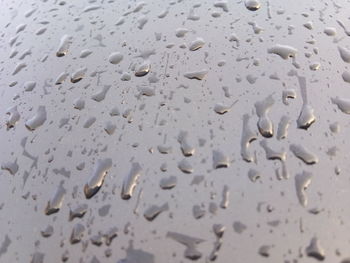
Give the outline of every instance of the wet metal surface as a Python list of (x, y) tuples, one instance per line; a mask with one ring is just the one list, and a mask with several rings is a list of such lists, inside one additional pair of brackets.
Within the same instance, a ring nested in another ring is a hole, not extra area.
[(274, 0), (212, 1), (167, 1), (65, 0), (21, 1), (2, 1), (0, 13), (1, 58), (0, 63), (0, 168), (0, 262), (108, 262), (141, 263), (176, 262), (303, 262), (349, 262), (350, 254), (349, 222), (350, 172), (349, 150), (350, 108), (350, 38), (349, 3), (345, 1), (278, 1)]

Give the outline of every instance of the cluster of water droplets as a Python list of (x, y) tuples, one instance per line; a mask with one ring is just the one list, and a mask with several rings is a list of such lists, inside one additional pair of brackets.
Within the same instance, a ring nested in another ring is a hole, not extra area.
[(4, 233), (0, 245), (0, 262), (123, 262), (136, 263), (201, 261), (206, 262), (225, 262), (235, 258), (239, 261), (260, 261), (267, 257), (272, 262), (308, 262), (317, 261), (348, 262), (348, 237), (344, 234), (349, 228), (346, 200), (349, 194), (347, 149), (350, 145), (347, 134), (350, 105), (349, 85), (350, 81), (350, 26), (346, 12), (350, 4), (322, 1), (316, 4), (298, 0), (291, 3), (270, 0), (220, 1), (129, 1), (43, 1), (16, 2), (4, 2), (1, 32), (3, 55), (0, 65), (2, 103), (0, 107), (3, 116), (0, 126), (2, 200), (0, 204), (0, 225)]

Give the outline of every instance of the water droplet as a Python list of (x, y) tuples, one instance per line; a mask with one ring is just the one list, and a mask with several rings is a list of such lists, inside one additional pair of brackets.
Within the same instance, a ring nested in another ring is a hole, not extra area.
[(246, 0), (245, 3), (246, 8), (251, 11), (258, 11), (256, 10), (260, 9), (261, 5), (259, 1), (257, 0)]
[(297, 158), (301, 159), (305, 163), (310, 165), (318, 163), (318, 159), (316, 155), (311, 152), (306, 148), (302, 145), (291, 144), (290, 147), (290, 149)]
[(350, 99), (341, 98), (335, 97), (336, 98), (331, 98), (331, 100), (333, 104), (337, 105), (338, 109), (342, 111), (343, 113), (350, 114)]
[(205, 43), (205, 41), (201, 38), (197, 38), (193, 41), (192, 41), (189, 47), (190, 52), (191, 51), (195, 51), (203, 47)]
[(316, 120), (316, 118), (314, 114), (314, 110), (311, 105), (307, 104), (304, 104), (302, 107), (299, 117), (297, 121), (298, 128), (305, 129), (305, 130), (309, 128)]
[(87, 183), (85, 184), (84, 189), (84, 193), (87, 199), (88, 199), (94, 196), (100, 189), (109, 170), (112, 166), (112, 161), (109, 157), (105, 159), (101, 159), (96, 162), (91, 176)]
[(83, 126), (85, 128), (89, 128), (95, 123), (96, 119), (96, 117), (89, 117), (85, 122)]
[(83, 67), (84, 68), (80, 68), (75, 71), (71, 74), (71, 81), (72, 83), (76, 83), (80, 81), (84, 77), (87, 70), (87, 68)]
[(187, 258), (191, 260), (197, 260), (202, 257), (202, 253), (197, 250), (197, 245), (203, 242), (204, 242), (204, 240), (197, 238), (192, 237), (182, 234), (174, 232), (168, 232), (166, 236), (186, 246), (186, 251), (185, 249), (184, 256)]
[(84, 13), (96, 10), (101, 8), (101, 6), (99, 5), (90, 5), (86, 6), (83, 10), (83, 12), (86, 12)]
[(85, 105), (85, 101), (83, 99), (79, 98), (78, 98), (74, 100), (73, 104), (74, 108), (80, 110), (84, 109)]
[(12, 74), (13, 75), (15, 75), (20, 72), (23, 68), (27, 67), (27, 64), (25, 62), (22, 62), (18, 63), (15, 67), (15, 68)]
[(277, 134), (276, 138), (279, 140), (285, 139), (287, 137), (288, 133), (288, 128), (290, 124), (291, 121), (289, 117), (284, 115), (281, 119), (278, 126)]
[(107, 121), (106, 123), (105, 121), (104, 129), (108, 135), (110, 135), (114, 134), (114, 133), (116, 129), (116, 125), (111, 122), (112, 121)]
[(135, 71), (135, 75), (136, 77), (140, 77), (144, 76), (148, 74), (151, 68), (151, 65), (149, 61), (145, 61), (145, 62), (138, 66)]
[(176, 29), (175, 33), (176, 37), (180, 38), (186, 36), (184, 35), (190, 31), (186, 28), (179, 28), (177, 29)]
[(286, 60), (287, 59), (291, 57), (294, 58), (296, 55), (298, 51), (298, 50), (290, 46), (286, 45), (276, 44), (276, 45), (268, 49), (268, 53), (270, 53), (278, 55), (282, 58)]
[(82, 50), (80, 54), (80, 58), (85, 58), (89, 56), (91, 53), (92, 55), (92, 51), (88, 49), (83, 49), (85, 50)]
[(320, 261), (323, 261), (325, 258), (325, 252), (323, 248), (322, 248), (319, 240), (317, 237), (313, 237), (311, 240), (309, 245), (306, 249), (307, 256), (312, 257)]
[(91, 99), (96, 100), (94, 101), (100, 102), (104, 100), (106, 96), (106, 95), (109, 90), (111, 86), (109, 85), (104, 85), (101, 89), (91, 96)]
[(247, 228), (247, 226), (241, 222), (239, 221), (235, 221), (233, 224), (234, 231), (239, 234), (243, 233)]
[(54, 228), (50, 225), (48, 225), (45, 229), (41, 231), (41, 235), (46, 238), (50, 237), (53, 233), (54, 232)]
[(236, 101), (231, 105), (225, 105), (221, 103), (217, 103), (214, 107), (214, 111), (219, 114), (221, 114), (221, 115), (226, 113), (230, 111), (233, 106), (237, 101)]
[(166, 190), (167, 190), (171, 189), (175, 187), (177, 183), (177, 177), (175, 176), (169, 176), (171, 177), (162, 178), (160, 182), (160, 185), (161, 189)]
[(75, 244), (80, 242), (83, 236), (85, 229), (85, 228), (82, 224), (78, 223), (73, 227), (73, 228), (70, 239), (71, 244)]
[(327, 27), (324, 29), (324, 33), (328, 36), (335, 36), (337, 31), (336, 30), (334, 27)]
[(208, 71), (209, 70), (204, 69), (203, 70), (187, 72), (184, 74), (184, 78), (185, 77), (189, 79), (195, 79), (200, 80), (205, 79), (203, 78), (207, 75)]
[(111, 53), (108, 59), (111, 64), (119, 64), (123, 59), (123, 55), (119, 52), (115, 52)]
[(287, 89), (289, 90), (284, 90), (282, 93), (282, 100), (285, 105), (289, 105), (289, 103), (288, 99), (295, 99), (296, 97), (296, 91), (293, 89)]
[(81, 204), (83, 205), (79, 205), (73, 209), (70, 209), (69, 217), (69, 221), (71, 221), (75, 218), (82, 218), (85, 214), (86, 213), (88, 208), (87, 204)]
[(36, 113), (33, 117), (26, 121), (25, 126), (30, 130), (34, 130), (43, 125), (47, 118), (47, 115), (45, 106), (39, 106)]
[(314, 71), (318, 70), (321, 66), (320, 62), (312, 62), (314, 63), (310, 64), (309, 69)]
[(15, 126), (15, 124), (19, 121), (20, 117), (20, 115), (18, 111), (17, 106), (12, 106), (14, 107), (11, 107), (6, 110), (6, 114), (10, 115), (9, 116), (6, 122), (6, 124), (8, 128), (9, 129)]
[(19, 24), (16, 28), (16, 34), (20, 33), (22, 31), (26, 28), (26, 24)]
[(45, 213), (46, 215), (50, 215), (59, 211), (62, 205), (65, 193), (66, 193), (66, 191), (63, 187), (61, 183), (56, 190), (55, 194), (52, 197), (48, 202), (46, 207), (45, 209)]
[(141, 175), (142, 169), (139, 163), (132, 163), (132, 166), (128, 176), (125, 178), (123, 182), (121, 195), (122, 199), (126, 200), (131, 198), (133, 194), (133, 192), (137, 184), (138, 180), (138, 179)]
[(254, 159), (253, 155), (250, 153), (249, 148), (250, 144), (255, 140), (258, 138), (257, 135), (257, 133), (252, 132), (249, 126), (249, 118), (250, 118), (248, 114), (244, 114), (243, 117), (243, 124), (241, 142), (241, 155), (243, 159), (244, 160), (248, 162), (252, 162)]
[(46, 27), (42, 27), (38, 29), (35, 33), (37, 35), (41, 35), (45, 33), (47, 29)]
[(341, 57), (344, 62), (350, 63), (350, 50), (344, 47), (338, 46), (338, 49)]
[(169, 208), (168, 203), (166, 203), (160, 206), (154, 205), (150, 206), (144, 213), (144, 217), (149, 221), (152, 221), (161, 213), (168, 210)]
[(229, 188), (226, 184), (223, 188), (222, 195), (222, 200), (220, 206), (221, 208), (226, 209), (228, 207), (229, 203)]
[(261, 177), (260, 172), (252, 168), (250, 170), (249, 168), (248, 174), (248, 178), (253, 182), (255, 182)]
[(273, 95), (268, 96), (268, 97), (261, 101), (256, 102), (255, 104), (256, 112), (259, 118), (258, 123), (258, 127), (261, 134), (263, 136), (267, 138), (272, 137), (274, 132), (274, 127), (272, 122), (268, 117), (267, 115), (274, 103), (275, 102), (272, 96)]
[(148, 18), (146, 16), (142, 16), (140, 17), (139, 17), (137, 21), (138, 23), (138, 27), (141, 31), (145, 25), (148, 21)]
[(24, 90), (28, 92), (32, 91), (35, 87), (36, 86), (36, 82), (32, 81), (29, 81), (25, 82), (23, 86)]
[(260, 143), (260, 144), (263, 148), (264, 149), (266, 154), (266, 158), (269, 160), (276, 160), (285, 161), (286, 159), (286, 154), (288, 154), (284, 151), (283, 150), (279, 152), (272, 150), (267, 144), (267, 140), (262, 140)]
[(68, 35), (63, 35), (60, 41), (58, 48), (56, 52), (56, 56), (58, 57), (62, 57), (66, 55), (68, 52), (69, 47), (72, 41), (72, 37)]
[(181, 150), (184, 156), (187, 157), (194, 155), (195, 151), (195, 148), (189, 144), (188, 139), (188, 132), (184, 131), (181, 131), (178, 136), (178, 141), (180, 144)]
[(184, 159), (178, 163), (178, 168), (184, 173), (193, 173), (194, 170), (192, 166), (188, 161), (187, 159)]
[(306, 207), (308, 202), (307, 196), (306, 194), (306, 190), (310, 184), (311, 182), (312, 174), (308, 172), (303, 171), (303, 173), (295, 175), (295, 179), (296, 193), (300, 204), (304, 207)]
[(310, 30), (312, 30), (314, 26), (313, 27), (313, 22), (311, 21), (306, 22), (308, 23), (303, 24), (304, 27)]
[(213, 165), (214, 169), (222, 168), (226, 168), (229, 167), (230, 162), (228, 157), (223, 154), (222, 152), (218, 150), (214, 150), (213, 153)]
[(56, 78), (55, 83), (55, 85), (59, 85), (63, 83), (65, 81), (69, 74), (65, 72), (63, 72)]
[(268, 257), (270, 256), (270, 252), (271, 246), (266, 245), (262, 245), (259, 249), (258, 253), (262, 256), (264, 257)]
[(4, 170), (8, 171), (11, 175), (15, 175), (17, 172), (19, 168), (18, 163), (17, 165), (17, 160), (14, 162), (3, 162), (1, 165), (1, 169)]

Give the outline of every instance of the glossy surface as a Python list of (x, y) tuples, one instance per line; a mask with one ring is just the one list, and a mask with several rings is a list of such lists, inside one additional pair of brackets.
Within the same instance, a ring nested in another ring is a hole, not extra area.
[(175, 262), (271, 262), (349, 262), (350, 253), (349, 190), (350, 68), (350, 22), (348, 18), (349, 3), (345, 1), (277, 1), (273, 0), (219, 1), (93, 1), (62, 1), (3, 1), (0, 12), (1, 30), (0, 92), (1, 96), (0, 151), (0, 262), (125, 262), (132, 263)]

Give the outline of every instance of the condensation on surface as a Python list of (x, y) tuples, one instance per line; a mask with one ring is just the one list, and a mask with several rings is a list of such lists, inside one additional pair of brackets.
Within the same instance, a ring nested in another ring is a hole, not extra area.
[(350, 38), (349, 3), (345, 1), (287, 1), (265, 0), (166, 1), (66, 0), (16, 1), (2, 1), (1, 15), (0, 106), (0, 193), (0, 262), (117, 262), (121, 263), (196, 262), (350, 262), (349, 242), (350, 212), (347, 202), (350, 194), (349, 166), (350, 92)]

